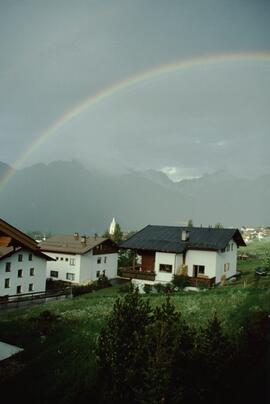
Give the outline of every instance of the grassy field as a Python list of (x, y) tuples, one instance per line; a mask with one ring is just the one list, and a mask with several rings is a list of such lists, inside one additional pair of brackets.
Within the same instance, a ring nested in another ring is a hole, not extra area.
[[(43, 305), (0, 313), (0, 340), (23, 347), (24, 351), (11, 360), (4, 361), (0, 367), (0, 383), (2, 381), (2, 389), (7, 389), (12, 396), (23, 390), (27, 397), (32, 397), (32, 402), (44, 403), (53, 400), (59, 403), (68, 403), (74, 400), (87, 401), (92, 391), (96, 373), (95, 346), (100, 331), (111, 311), (116, 298), (120, 296), (118, 286), (112, 287), (63, 301), (56, 301)], [(216, 287), (210, 290), (198, 292), (178, 292), (172, 295), (172, 301), (188, 322), (198, 328), (202, 327), (216, 311), (222, 322), (227, 334), (236, 335), (240, 332), (246, 318), (251, 314), (260, 311), (270, 312), (270, 276), (259, 278), (254, 275), (254, 268), (262, 264), (263, 254), (260, 249), (260, 254), (246, 261), (240, 261), (238, 268), (244, 273), (240, 279), (223, 287)], [(158, 305), (164, 301), (164, 296), (155, 294), (142, 297), (145, 299), (149, 298), (152, 306)], [(41, 315), (46, 309), (50, 312), (48, 318)]]

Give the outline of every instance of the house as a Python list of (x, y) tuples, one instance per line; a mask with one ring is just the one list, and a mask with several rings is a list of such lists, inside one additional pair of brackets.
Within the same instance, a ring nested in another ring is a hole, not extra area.
[(46, 288), (46, 270), (47, 262), (53, 260), (42, 252), (35, 241), (24, 233), (9, 224), (0, 218), (0, 296), (9, 296), (37, 292), (44, 292)]
[(122, 269), (122, 276), (133, 279), (133, 283), (137, 283), (136, 279), (144, 280), (144, 283), (166, 283), (172, 281), (174, 274), (187, 275), (190, 279), (191, 283), (196, 285), (202, 283), (211, 286), (235, 275), (237, 262), (237, 247), (246, 245), (238, 229), (234, 229), (193, 227), (181, 227), (149, 225), (119, 245), (120, 248), (132, 250), (136, 252), (137, 259), (132, 268)]
[(62, 280), (77, 283), (84, 283), (96, 280), (102, 275), (106, 275), (109, 279), (117, 277), (118, 249), (117, 245), (112, 240), (108, 238), (89, 236), (80, 236), (78, 232), (71, 235), (55, 235), (40, 243), (41, 250), (55, 260), (47, 263), (47, 278), (51, 278), (54, 280)]

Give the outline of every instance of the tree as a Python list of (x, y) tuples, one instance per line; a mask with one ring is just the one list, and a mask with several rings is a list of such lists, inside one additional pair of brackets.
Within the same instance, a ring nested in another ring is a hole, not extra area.
[(188, 221), (187, 227), (193, 227), (193, 221), (194, 220), (190, 219)]
[(231, 359), (230, 352), (233, 352), (232, 345), (230, 339), (224, 334), (222, 325), (215, 312), (214, 315), (208, 322), (205, 328), (201, 330), (201, 334), (198, 341), (197, 364), (194, 368), (196, 374), (194, 374), (194, 391), (199, 391), (205, 402), (222, 402), (224, 395), (224, 390), (228, 392), (230, 387), (228, 371), (230, 359)]
[(122, 241), (123, 233), (119, 224), (120, 223), (116, 223), (115, 228), (114, 234), (112, 236), (112, 240), (116, 243), (118, 244), (119, 243)]
[(225, 226), (221, 225), (223, 224), (219, 222), (215, 224), (214, 227), (214, 228), (219, 229), (223, 228)]
[(107, 230), (103, 233), (102, 237), (107, 238), (111, 238), (111, 236), (108, 229), (105, 229)]
[(103, 400), (110, 402), (115, 402), (122, 403), (132, 401), (132, 387), (141, 380), (141, 371), (143, 366), (141, 354), (139, 352), (144, 344), (143, 343), (146, 327), (152, 320), (152, 311), (150, 307), (149, 302), (142, 299), (136, 289), (135, 292), (127, 294), (123, 299), (117, 299), (106, 326), (101, 332), (98, 342), (97, 354), (100, 368), (101, 388), (104, 393)]
[(266, 269), (270, 269), (270, 251), (267, 251), (265, 255), (264, 261), (264, 265)]

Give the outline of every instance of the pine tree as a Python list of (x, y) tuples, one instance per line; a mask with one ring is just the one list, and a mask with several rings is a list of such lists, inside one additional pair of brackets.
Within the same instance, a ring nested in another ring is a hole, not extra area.
[(119, 224), (120, 223), (116, 223), (115, 228), (114, 234), (112, 236), (113, 241), (118, 244), (119, 243), (122, 241), (123, 233)]
[(107, 325), (102, 331), (99, 338), (97, 352), (100, 369), (100, 373), (103, 377), (103, 388), (105, 397), (108, 401), (113, 402), (123, 403), (131, 400), (133, 395), (132, 388), (140, 379), (142, 364), (142, 357), (138, 352), (144, 344), (145, 328), (152, 320), (152, 312), (148, 301), (142, 299), (137, 290), (135, 292), (127, 294), (124, 298), (117, 300), (114, 306), (113, 311), (108, 321)]

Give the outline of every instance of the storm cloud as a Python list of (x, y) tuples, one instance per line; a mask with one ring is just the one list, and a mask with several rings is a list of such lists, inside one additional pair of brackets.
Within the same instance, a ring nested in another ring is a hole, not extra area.
[[(10, 164), (20, 161), (25, 165), (56, 160), (77, 159), (86, 165), (114, 169), (142, 169), (152, 168), (168, 172), (174, 179), (199, 175), (221, 169), (247, 176), (255, 176), (269, 172), (268, 152), (270, 144), (269, 128), (270, 124), (270, 5), (268, 1), (234, 0), (222, 1), (210, 0), (146, 1), (116, 0), (82, 1), (26, 1), (0, 2), (0, 133), (1, 143), (0, 160)], [(235, 59), (222, 63), (197, 64), (187, 69), (180, 69), (128, 87), (87, 108), (63, 125), (22, 160), (26, 152), (37, 138), (60, 117), (80, 104), (86, 99), (116, 83), (120, 83), (143, 72), (178, 61), (232, 53), (236, 55)], [(250, 53), (250, 60), (237, 59), (237, 54)], [(253, 56), (257, 52), (263, 52), (265, 57), (257, 58)]]

